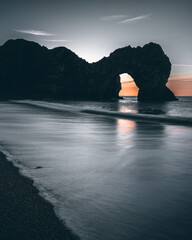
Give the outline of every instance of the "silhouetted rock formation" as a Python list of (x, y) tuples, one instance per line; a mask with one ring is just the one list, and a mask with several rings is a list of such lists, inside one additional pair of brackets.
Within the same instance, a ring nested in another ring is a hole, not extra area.
[[(173, 93), (166, 87), (166, 84), (170, 75), (171, 68), (171, 64), (168, 57), (164, 53), (161, 47), (158, 44), (150, 43), (143, 47), (131, 48), (130, 46), (119, 49), (110, 54), (110, 56), (101, 60), (95, 64), (96, 68), (101, 69), (105, 69), (105, 73), (106, 72), (110, 73), (110, 77), (114, 79), (115, 83), (115, 77), (119, 74), (123, 73), (127, 73), (131, 75), (139, 89), (138, 98), (139, 101), (168, 101), (177, 100)], [(105, 79), (105, 77), (102, 78)]]
[(110, 56), (102, 59), (96, 63), (90, 64), (78, 57), (75, 53), (64, 47), (60, 47), (50, 50), (35, 43), (20, 39), (16, 40), (10, 40), (0, 47), (0, 94), (1, 98), (31, 98), (35, 99), (44, 98), (83, 99), (91, 99), (93, 100), (118, 98), (118, 94), (121, 88), (119, 73), (129, 73), (134, 79), (136, 84), (139, 88), (138, 101), (159, 101), (176, 100), (175, 96), (166, 86), (171, 68), (171, 64), (168, 57), (164, 53), (159, 45), (152, 43), (148, 44), (143, 47), (131, 48), (130, 46), (119, 49), (110, 54)]

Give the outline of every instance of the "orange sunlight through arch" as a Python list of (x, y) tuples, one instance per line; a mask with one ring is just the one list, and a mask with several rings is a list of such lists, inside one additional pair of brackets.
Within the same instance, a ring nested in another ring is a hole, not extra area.
[(138, 94), (138, 90), (139, 90), (135, 83), (133, 79), (129, 74), (125, 73), (121, 74), (120, 75), (121, 89), (119, 93), (119, 96), (137, 96)]
[[(177, 73), (175, 74), (171, 74), (168, 80), (167, 87), (177, 96), (192, 96), (192, 73)], [(119, 96), (137, 96), (138, 94), (138, 90), (139, 90), (135, 83), (133, 79), (129, 74), (125, 73), (121, 74), (120, 75), (121, 89), (119, 93)]]

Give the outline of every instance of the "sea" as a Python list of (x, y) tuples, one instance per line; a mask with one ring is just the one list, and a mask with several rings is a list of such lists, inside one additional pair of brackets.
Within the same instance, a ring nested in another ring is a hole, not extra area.
[[(192, 240), (192, 125), (183, 123), (161, 122), (162, 117), (168, 119), (185, 118), (192, 122), (192, 97), (179, 97), (179, 101), (162, 103), (138, 103), (136, 97), (126, 97), (117, 101), (105, 102), (71, 101), (35, 101), (29, 100), (0, 102), (0, 150), (20, 169), (20, 173), (34, 180), (34, 185), (39, 189), (39, 194), (52, 203), (56, 214), (62, 221), (69, 228), (83, 240)], [(137, 115), (135, 120), (123, 117), (118, 113), (127, 113)], [(104, 115), (105, 112), (117, 112), (113, 115)], [(146, 119), (139, 118), (145, 114)], [(151, 116), (156, 116), (155, 122)]]

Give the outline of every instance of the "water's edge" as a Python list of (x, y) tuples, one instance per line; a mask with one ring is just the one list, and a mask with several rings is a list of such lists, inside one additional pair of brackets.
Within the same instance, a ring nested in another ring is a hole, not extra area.
[[(40, 201), (43, 201), (43, 205), (44, 204), (48, 205), (48, 210), (52, 211), (53, 210), (55, 218), (59, 221), (57, 223), (53, 222), (57, 232), (54, 234), (59, 234), (59, 236), (62, 239), (66, 237), (70, 240), (80, 240), (80, 239), (66, 224), (64, 220), (60, 217), (58, 212), (57, 210), (56, 199), (49, 195), (44, 188), (36, 183), (34, 177), (30, 175), (29, 171), (26, 171), (25, 166), (21, 164), (14, 160), (14, 156), (13, 156), (2, 146), (0, 146), (0, 152), (3, 157), (5, 161), (9, 162), (12, 164), (8, 167), (16, 168), (17, 174), (20, 175), (16, 177), (22, 178), (21, 177), (27, 181), (31, 180), (31, 188), (35, 188), (37, 190), (38, 198), (34, 198), (38, 201), (40, 197)], [(60, 224), (61, 223), (63, 227), (61, 230), (61, 226), (59, 226), (57, 225)], [(38, 231), (42, 231), (40, 230), (36, 230), (38, 235)], [(0, 236), (2, 236), (3, 232), (1, 232)], [(9, 231), (10, 230), (8, 228), (7, 231)], [(37, 240), (38, 238), (40, 236), (37, 236)], [(50, 215), (51, 218), (51, 212), (49, 215)], [(7, 233), (9, 236), (9, 232)], [(59, 227), (58, 228), (57, 230), (57, 226)], [(48, 231), (46, 232), (49, 232), (49, 228)], [(9, 216), (6, 217), (9, 218)]]

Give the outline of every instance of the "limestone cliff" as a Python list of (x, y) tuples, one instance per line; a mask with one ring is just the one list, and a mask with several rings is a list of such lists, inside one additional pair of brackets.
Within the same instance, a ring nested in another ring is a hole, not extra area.
[(166, 86), (171, 69), (171, 64), (168, 57), (164, 53), (159, 45), (152, 43), (148, 44), (143, 47), (131, 48), (130, 46), (118, 49), (106, 57), (96, 63), (90, 64), (78, 57), (75, 53), (64, 47), (60, 47), (50, 50), (45, 47), (41, 47), (39, 44), (20, 39), (16, 40), (10, 40), (0, 47), (0, 98), (34, 98), (38, 99), (43, 98), (83, 99), (101, 100), (117, 99), (121, 87), (119, 74), (124, 73), (128, 73), (133, 77), (136, 84), (139, 88), (138, 101), (163, 101), (176, 100), (175, 96)]

